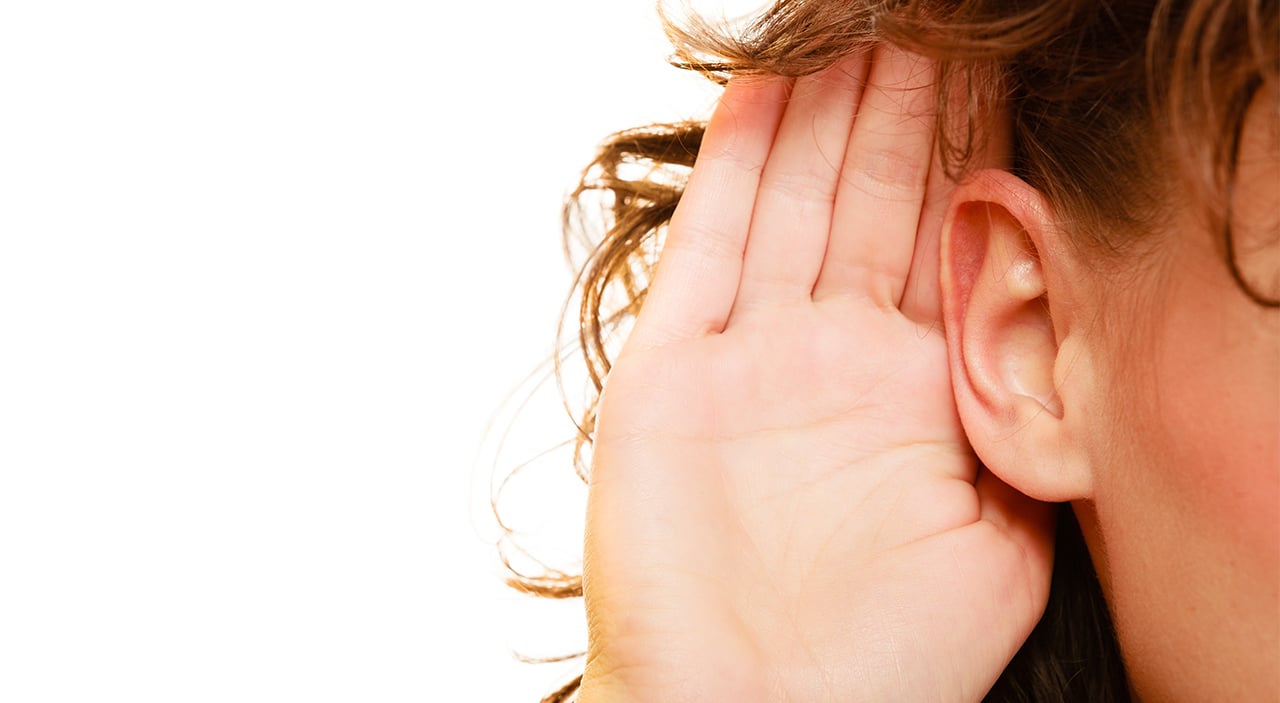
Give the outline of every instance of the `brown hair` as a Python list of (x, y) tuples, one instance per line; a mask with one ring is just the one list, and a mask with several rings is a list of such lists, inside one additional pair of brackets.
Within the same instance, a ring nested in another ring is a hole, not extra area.
[[(1014, 153), (1013, 172), (1043, 193), (1067, 223), (1077, 249), (1102, 261), (1124, 262), (1160, 243), (1154, 234), (1167, 219), (1174, 189), (1193, 194), (1220, 236), (1223, 260), (1242, 291), (1261, 306), (1280, 306), (1242, 279), (1228, 223), (1239, 139), (1247, 107), (1261, 90), (1275, 91), (1280, 70), (1280, 25), (1276, 0), (781, 0), (740, 31), (729, 32), (693, 14), (663, 20), (676, 51), (672, 62), (722, 82), (733, 74), (760, 73), (800, 76), (825, 68), (841, 57), (886, 39), (940, 60), (938, 140), (949, 175), (958, 179), (980, 144), (983, 111), (1003, 101), (1012, 111)], [(596, 393), (581, 415), (575, 454), (576, 469), (586, 479), (599, 390), (610, 368), (612, 344), (624, 334), (643, 302), (664, 234), (700, 145), (704, 124), (693, 122), (626, 130), (609, 137), (587, 169), (565, 208), (566, 246), (577, 243), (589, 251), (578, 270), (577, 345)], [(1124, 701), (1130, 694), (1106, 605), (1076, 520), (1068, 507), (1061, 507), (1052, 589), (1044, 617), (986, 698), (998, 701)], [(539, 575), (515, 574), (508, 582), (520, 591), (553, 599), (581, 596), (581, 577), (551, 572)], [(548, 703), (572, 700), (579, 679), (543, 699)]]

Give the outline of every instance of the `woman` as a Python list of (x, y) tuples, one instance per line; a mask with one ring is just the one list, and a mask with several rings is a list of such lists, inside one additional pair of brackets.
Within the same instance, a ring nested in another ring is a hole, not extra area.
[[(523, 588), (552, 595), (585, 594), (591, 636), (579, 701), (1120, 700), (1269, 700), (1280, 691), (1280, 94), (1280, 23), (1275, 0), (1153, 0), (1112, 4), (1068, 0), (868, 3), (840, 0), (783, 0), (737, 39), (697, 22), (670, 25), (682, 63), (730, 80), (710, 124), (660, 127), (619, 134), (606, 146), (577, 195), (611, 195), (612, 226), (583, 271), (583, 347), (604, 394), (586, 420), (583, 440), (593, 442), (583, 579), (524, 580)], [(629, 331), (615, 359), (603, 340)]]

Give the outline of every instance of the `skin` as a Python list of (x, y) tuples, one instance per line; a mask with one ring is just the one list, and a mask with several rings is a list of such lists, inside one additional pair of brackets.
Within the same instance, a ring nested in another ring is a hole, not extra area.
[[(1149, 700), (1253, 700), (1275, 694), (1280, 620), (1280, 315), (1249, 300), (1229, 277), (1211, 233), (1190, 205), (1176, 212), (1159, 235), (1159, 255), (1122, 281), (1072, 245), (1064, 222), (1035, 190), (1002, 170), (1000, 159), (957, 188), (940, 178), (931, 154), (932, 118), (931, 65), (884, 46), (803, 80), (733, 80), (713, 117), (643, 311), (614, 366), (601, 401), (589, 495), (584, 574), (590, 645), (580, 701), (979, 700), (1025, 638), (1044, 608), (1052, 562), (1049, 502), (1072, 501), (1099, 570), (1137, 698)], [(1275, 281), (1277, 149), (1274, 102), (1261, 101), (1248, 123), (1235, 214), (1251, 280)]]
[(583, 579), (590, 643), (581, 701), (852, 701), (977, 699), (990, 687), (1044, 610), (1051, 564), (1050, 511), (977, 468), (952, 400), (936, 270), (942, 216), (951, 188), (932, 166), (933, 66), (888, 46), (804, 79), (733, 80), (712, 118), (643, 311), (612, 370), (600, 402), (588, 503)]
[[(1136, 700), (1260, 700), (1279, 691), (1280, 577), (1280, 344), (1276, 312), (1249, 300), (1230, 277), (1209, 230), (1186, 211), (1179, 225), (1157, 233), (1160, 259), (1119, 285), (1094, 262), (1074, 252), (1059, 220), (1034, 190), (1006, 173), (986, 173), (959, 187), (945, 237), (943, 286), (956, 401), (968, 438), (987, 467), (1021, 493), (1046, 501), (1071, 501), (1103, 585)], [(1271, 197), (1255, 198), (1242, 189), (1237, 216), (1262, 222), (1279, 214)], [(1260, 249), (1250, 267), (1261, 272), (1270, 250)], [(1243, 226), (1236, 231), (1244, 241), (1258, 231)]]
[[(1280, 692), (1280, 381), (1280, 311), (1260, 305), (1245, 295), (1222, 259), (1220, 230), (1210, 227), (1193, 193), (1175, 188), (1167, 224), (1149, 232), (1140, 267), (1133, 261), (1107, 261), (1073, 246), (1067, 225), (1032, 187), (1004, 172), (984, 172), (957, 188), (944, 230), (943, 293), (956, 401), (967, 435), (984, 464), (1021, 493), (1045, 501), (1071, 501), (1090, 548), (1113, 618), (1134, 696), (1140, 700), (1263, 700)], [(1280, 139), (1275, 94), (1262, 92), (1252, 105), (1244, 126), (1232, 226), (1243, 275), (1261, 294), (1276, 296), (1280, 277)]]
[[(1162, 237), (1159, 264), (1138, 280), (1144, 294), (1124, 302), (1119, 321), (1137, 333), (1126, 345), (1100, 335), (1088, 349), (1098, 365), (1106, 364), (1112, 390), (1089, 388), (1111, 431), (1083, 436), (1095, 481), (1091, 505), (1079, 512), (1109, 600), (1134, 690), (1148, 700), (1261, 700), (1280, 692), (1280, 311), (1262, 307), (1245, 296), (1230, 277), (1213, 233), (1194, 208), (1185, 208)], [(1280, 143), (1274, 93), (1256, 98), (1245, 126), (1234, 227), (1246, 278), (1261, 292), (1276, 296), (1280, 264), (1280, 200)]]

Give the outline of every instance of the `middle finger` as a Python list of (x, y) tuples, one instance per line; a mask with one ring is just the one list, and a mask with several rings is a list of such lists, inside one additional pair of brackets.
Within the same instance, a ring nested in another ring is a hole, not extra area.
[(936, 114), (935, 63), (889, 44), (878, 45), (867, 87), (849, 143), (836, 202), (829, 245), (813, 295), (815, 301), (830, 296), (857, 296), (887, 307), (897, 305), (906, 282), (915, 246), (935, 138)]

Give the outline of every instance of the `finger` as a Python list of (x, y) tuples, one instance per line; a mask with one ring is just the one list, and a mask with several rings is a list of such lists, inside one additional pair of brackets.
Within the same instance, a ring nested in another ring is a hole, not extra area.
[(1038, 501), (1020, 492), (983, 467), (979, 469), (975, 482), (975, 488), (978, 495), (980, 523), (988, 523), (996, 527), (1000, 534), (1015, 547), (1020, 559), (1016, 560), (1017, 565), (1026, 571), (1025, 585), (1031, 589), (1026, 616), (1033, 625), (1039, 614), (1034, 606), (1037, 602), (1041, 608), (1047, 598), (1054, 554), (1054, 537), (1060, 505)]
[(723, 330), (741, 278), (743, 253), (760, 176), (783, 113), (790, 82), (779, 78), (747, 78), (730, 80), (706, 129), (694, 168), (669, 227), (662, 254), (643, 307), (628, 344), (642, 348), (659, 346)]
[(938, 600), (953, 606), (942, 611), (951, 618), (937, 655), (945, 660), (969, 662), (961, 689), (979, 693), (988, 691), (1006, 665), (1026, 640), (1044, 612), (1050, 590), (1054, 553), (1054, 531), (1058, 506), (1035, 501), (1005, 484), (984, 468), (980, 470), (976, 482), (981, 520), (938, 536), (950, 545), (951, 564), (935, 561), (934, 568), (954, 567), (954, 589)]
[(980, 468), (975, 480), (975, 488), (978, 494), (980, 519), (994, 524), (1010, 539), (1025, 551), (1027, 558), (1040, 565), (1051, 565), (1053, 542), (1057, 505), (1034, 500), (1005, 483), (984, 467)]
[(832, 296), (864, 296), (883, 306), (897, 305), (910, 267), (935, 134), (936, 115), (933, 62), (885, 43), (875, 51), (868, 83), (851, 136), (835, 206), (830, 242), (814, 292), (815, 301)]
[(917, 234), (910, 267), (898, 307), (905, 317), (917, 322), (931, 323), (940, 321), (942, 316), (940, 283), (939, 279), (941, 231), (944, 218), (955, 184), (946, 174), (936, 147), (929, 171), (924, 199), (917, 227)]
[[(939, 150), (935, 147), (933, 160), (931, 164), (911, 268), (899, 307), (902, 313), (908, 318), (921, 323), (933, 323), (941, 320), (941, 297), (939, 271), (942, 226), (951, 195), (955, 189), (955, 183), (946, 175)], [(971, 169), (999, 168), (1007, 169), (1011, 163), (1012, 140), (1011, 117), (1006, 105), (999, 105), (988, 111), (970, 115), (964, 95), (949, 104), (950, 114), (977, 121), (973, 128), (978, 140), (973, 146), (979, 150), (970, 157), (966, 166)]]
[[(935, 661), (964, 662), (954, 670), (955, 680), (948, 688), (956, 693), (956, 700), (978, 700), (988, 691), (1028, 637), (1045, 611), (1051, 583), (1053, 552), (1053, 526), (1037, 520), (1034, 532), (1023, 532), (1026, 522), (1020, 520), (1014, 532), (984, 519), (898, 548), (903, 578), (894, 584), (902, 593), (892, 594), (896, 602), (916, 603), (916, 626), (930, 633), (923, 654)], [(1055, 506), (1039, 504), (1049, 518)], [(949, 588), (938, 590), (937, 583), (948, 582)]]
[(843, 59), (824, 71), (797, 79), (762, 176), (747, 243), (741, 285), (734, 309), (762, 302), (808, 302), (821, 265), (829, 236), (839, 176), (867, 69), (866, 54), (860, 53)]

